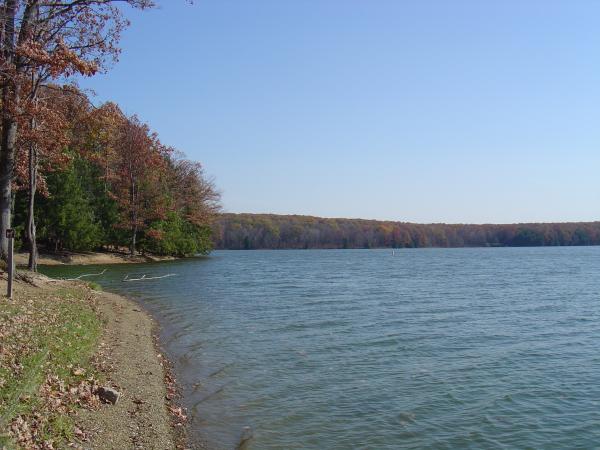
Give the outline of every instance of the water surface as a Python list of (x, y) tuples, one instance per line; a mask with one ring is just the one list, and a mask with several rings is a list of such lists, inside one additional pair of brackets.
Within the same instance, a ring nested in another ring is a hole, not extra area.
[[(175, 364), (190, 412), (192, 435), (220, 449), (235, 449), (244, 425), (255, 430), (248, 449), (351, 449), (595, 448), (600, 441), (600, 247), (563, 248), (422, 249), (375, 250), (220, 251), (207, 258), (153, 264), (112, 266), (97, 280), (105, 289), (134, 296), (161, 321), (164, 346)], [(96, 270), (92, 267), (44, 268), (51, 275), (79, 274)], [(127, 274), (153, 276), (176, 273), (172, 278), (127, 283), (120, 280)]]

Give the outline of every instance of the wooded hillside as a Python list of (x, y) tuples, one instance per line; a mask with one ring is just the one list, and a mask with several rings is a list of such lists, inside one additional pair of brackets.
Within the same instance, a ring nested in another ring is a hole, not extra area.
[(287, 249), (324, 248), (387, 248), (449, 247), (516, 246), (557, 246), (596, 245), (600, 244), (600, 222), (576, 223), (541, 223), (500, 225), (424, 224), (356, 219), (338, 219), (291, 215), (251, 214), (223, 214), (214, 224), (215, 247), (221, 249)]

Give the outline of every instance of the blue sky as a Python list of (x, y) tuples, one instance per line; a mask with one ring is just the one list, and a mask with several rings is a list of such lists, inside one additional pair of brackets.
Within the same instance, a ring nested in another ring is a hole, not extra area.
[(108, 73), (80, 83), (97, 91), (97, 101), (115, 100), (129, 113), (136, 113), (158, 131), (163, 141), (201, 162), (222, 191), (225, 211), (307, 214), (331, 217), (355, 217), (422, 222), (462, 223), (600, 220), (600, 1), (508, 0), (497, 1), (465, 0), (196, 0), (192, 7), (183, 0), (162, 0), (160, 10), (130, 14), (132, 25), (123, 37), (121, 61)]

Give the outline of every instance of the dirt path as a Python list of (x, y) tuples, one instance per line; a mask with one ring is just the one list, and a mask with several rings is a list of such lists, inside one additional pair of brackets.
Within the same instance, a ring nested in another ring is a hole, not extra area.
[(165, 400), (166, 392), (162, 362), (155, 348), (153, 338), (154, 323), (150, 316), (144, 312), (131, 300), (109, 293), (99, 293), (98, 309), (106, 323), (100, 346), (101, 352), (107, 357), (109, 369), (107, 375), (111, 383), (122, 395), (116, 405), (103, 405), (99, 411), (83, 411), (79, 418), (82, 428), (90, 432), (90, 447), (94, 449), (177, 449)]

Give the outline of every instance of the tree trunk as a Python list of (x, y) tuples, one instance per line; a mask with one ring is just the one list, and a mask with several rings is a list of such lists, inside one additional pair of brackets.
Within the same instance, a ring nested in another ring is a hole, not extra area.
[[(18, 91), (10, 76), (3, 76), (2, 81), (2, 133), (0, 141), (0, 256), (3, 260), (7, 260), (8, 254), (8, 241), (5, 231), (11, 227), (12, 184), (15, 156), (15, 148), (17, 132), (17, 124), (14, 111), (18, 103)], [(6, 0), (3, 10), (2, 33), (2, 56), (7, 67), (11, 67), (14, 61), (15, 37), (15, 18), (18, 5), (16, 0)]]
[(132, 176), (131, 181), (131, 187), (130, 185), (131, 195), (130, 199), (131, 203), (131, 215), (132, 235), (130, 252), (131, 256), (135, 256), (136, 246), (136, 240), (138, 227), (137, 220), (137, 209), (136, 204), (137, 200), (136, 191), (136, 185), (135, 181)]
[(0, 149), (0, 255), (2, 259), (6, 260), (8, 253), (8, 241), (6, 237), (6, 230), (11, 227), (12, 186), (15, 157), (15, 146), (17, 127), (16, 121), (8, 120), (2, 120), (2, 139)]
[(137, 225), (136, 224), (133, 228), (132, 233), (131, 245), (130, 252), (131, 256), (133, 256), (135, 255), (136, 247), (137, 227)]
[(36, 231), (34, 212), (35, 197), (37, 185), (37, 150), (35, 145), (31, 145), (29, 151), (29, 178), (30, 176), (29, 189), (28, 220), (27, 225), (27, 235), (29, 243), (29, 259), (28, 266), (29, 270), (36, 272), (37, 270), (37, 254)]
[[(5, 231), (11, 227), (12, 199), (13, 195), (12, 190), (16, 149), (17, 129), (17, 118), (20, 112), (21, 88), (20, 78), (25, 72), (26, 68), (23, 58), (15, 53), (17, 46), (16, 39), (20, 43), (25, 42), (30, 37), (39, 6), (38, 2), (27, 2), (24, 7), (23, 16), (20, 22), (20, 29), (17, 37), (16, 26), (16, 15), (21, 3), (17, 0), (5, 0), (1, 20), (2, 34), (1, 49), (3, 64), (8, 70), (1, 80), (2, 88), (2, 135), (0, 141), (0, 257), (5, 261), (8, 256), (8, 241)], [(15, 73), (10, 73), (11, 68)]]

